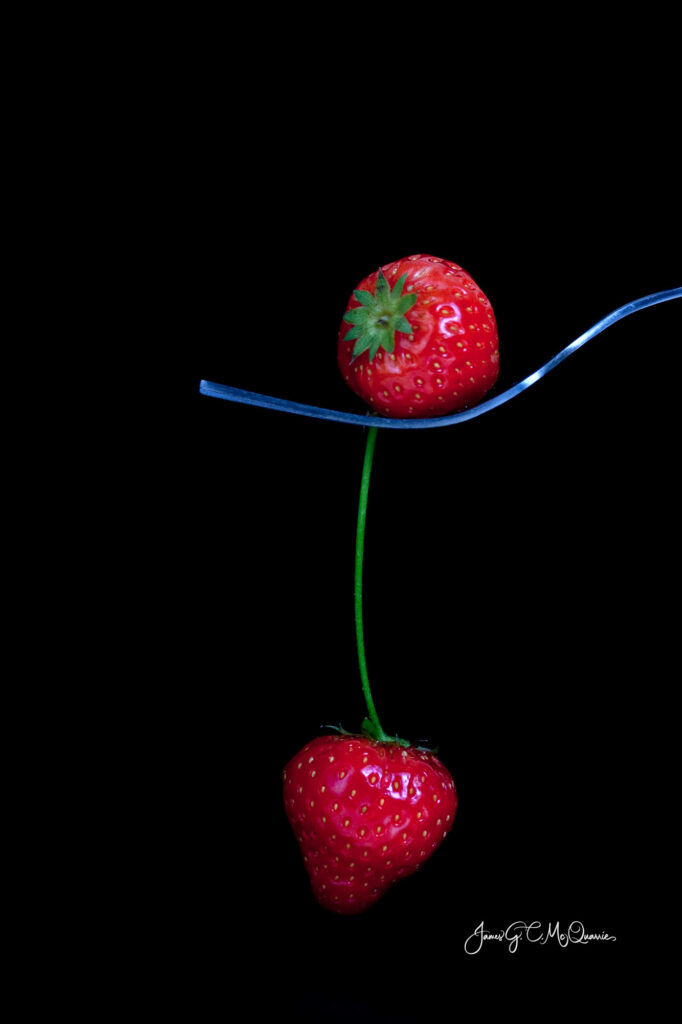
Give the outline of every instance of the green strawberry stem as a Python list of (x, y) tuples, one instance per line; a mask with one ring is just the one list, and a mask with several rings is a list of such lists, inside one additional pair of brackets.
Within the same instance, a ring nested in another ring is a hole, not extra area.
[(396, 743), (402, 746), (409, 746), (407, 741), (387, 735), (381, 726), (374, 703), (369, 682), (366, 660), (363, 621), (363, 602), (362, 598), (365, 527), (369, 486), (377, 433), (377, 427), (369, 427), (367, 434), (359, 501), (356, 538), (355, 577), (355, 615), (356, 635), (359, 665), (362, 686), (369, 717), (363, 721), (363, 732), (379, 741)]

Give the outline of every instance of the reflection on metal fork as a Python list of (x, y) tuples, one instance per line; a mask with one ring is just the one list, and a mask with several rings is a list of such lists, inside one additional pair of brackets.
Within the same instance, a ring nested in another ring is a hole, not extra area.
[(370, 413), (360, 414), (328, 409), (246, 391), (204, 380), (200, 382), (199, 392), (203, 395), (319, 419), (365, 426), (399, 429), (421, 429), (453, 425), (479, 416), (503, 404), (533, 385), (588, 341), (625, 316), (649, 306), (682, 297), (682, 287), (646, 295), (620, 307), (600, 320), (563, 349), (536, 371), (501, 393), (470, 408), (447, 416), (419, 419), (391, 419)]

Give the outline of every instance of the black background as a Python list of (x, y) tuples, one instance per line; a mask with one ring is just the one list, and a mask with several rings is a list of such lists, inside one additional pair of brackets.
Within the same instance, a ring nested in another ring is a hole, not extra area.
[[(280, 799), (280, 770), (325, 722), (356, 729), (365, 713), (356, 662), (353, 609), (355, 519), (364, 443), (363, 429), (230, 404), (198, 395), (201, 378), (328, 407), (364, 411), (336, 369), (336, 333), (352, 288), (376, 266), (418, 251), (452, 259), (469, 271), (493, 304), (500, 332), (501, 390), (536, 368), (602, 316), (632, 299), (680, 284), (679, 201), (671, 182), (670, 126), (654, 105), (667, 86), (634, 68), (625, 58), (598, 80), (599, 48), (585, 44), (557, 69), (547, 52), (522, 65), (435, 68), (425, 57), (400, 83), (357, 77), (318, 41), (303, 63), (284, 48), (266, 76), (255, 36), (249, 39), (247, 70), (229, 71), (212, 50), (194, 55), (176, 106), (172, 198), (160, 237), (168, 269), (160, 293), (180, 386), (162, 398), (151, 445), (162, 475), (163, 517), (146, 538), (163, 562), (158, 650), (168, 668), (156, 668), (151, 823), (161, 853), (149, 869), (165, 895), (151, 916), (163, 938), (159, 983), (171, 997), (187, 995), (192, 1005), (247, 997), (255, 1010), (302, 1020), (411, 1020), (524, 1006), (553, 1016), (558, 1001), (607, 1009), (647, 951), (652, 874), (665, 803), (659, 783), (669, 767), (661, 735), (667, 676), (662, 652), (668, 629), (662, 589), (670, 547), (670, 440), (658, 413), (681, 323), (677, 301), (641, 311), (609, 328), (526, 393), (479, 419), (446, 429), (379, 432), (369, 501), (365, 570), (366, 656), (384, 728), (437, 745), (458, 786), (460, 805), (453, 833), (421, 873), (403, 881), (364, 917), (339, 919), (316, 907)], [(518, 920), (583, 925), (617, 940), (570, 947), (489, 944), (476, 956), (466, 956), (463, 942), (481, 922), (495, 932)]]

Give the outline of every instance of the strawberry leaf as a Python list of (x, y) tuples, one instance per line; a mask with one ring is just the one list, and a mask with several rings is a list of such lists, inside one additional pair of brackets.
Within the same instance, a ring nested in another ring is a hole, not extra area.
[(362, 327), (359, 325), (355, 325), (347, 332), (345, 336), (345, 340), (353, 340), (359, 337), (362, 333)]
[(414, 293), (410, 293), (399, 297), (396, 306), (396, 311), (401, 314), (405, 313), (417, 302), (417, 295)]
[(380, 267), (378, 274), (375, 296), (376, 299), (383, 303), (385, 303), (389, 297), (389, 291), (388, 284), (382, 270)]
[(359, 336), (353, 349), (353, 357), (356, 357), (360, 355), (370, 347), (372, 340), (368, 333), (364, 333)]
[(345, 336), (345, 340), (356, 341), (352, 353), (353, 359), (367, 351), (370, 363), (382, 347), (388, 353), (394, 352), (396, 331), (412, 336), (412, 327), (405, 315), (417, 302), (417, 294), (413, 292), (402, 294), (408, 275), (408, 271), (401, 275), (391, 289), (381, 267), (378, 272), (375, 293), (362, 289), (357, 289), (352, 293), (361, 306), (347, 310), (343, 317), (344, 321), (352, 326)]
[(401, 296), (407, 276), (407, 271), (396, 280), (392, 289), (391, 294), (393, 298), (397, 299)]
[(372, 331), (369, 335), (370, 339), (369, 356), (370, 361), (372, 361), (376, 355), (379, 349), (384, 343), (380, 334), (378, 331)]
[(371, 738), (376, 739), (380, 738), (376, 727), (372, 721), (367, 717), (365, 717), (362, 722), (361, 726), (361, 730), (363, 734)]
[(343, 319), (350, 324), (364, 325), (367, 319), (367, 311), (362, 308), (353, 308), (344, 315)]

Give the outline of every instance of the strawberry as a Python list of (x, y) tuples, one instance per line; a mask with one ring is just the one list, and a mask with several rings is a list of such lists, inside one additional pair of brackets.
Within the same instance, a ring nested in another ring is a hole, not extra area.
[(362, 736), (344, 735), (318, 736), (290, 760), (283, 773), (285, 811), (301, 848), (315, 898), (325, 908), (340, 914), (356, 914), (375, 904), (394, 882), (413, 873), (434, 853), (452, 827), (457, 805), (457, 794), (450, 772), (430, 751), (396, 742), (382, 742)]
[(442, 415), (477, 403), (494, 385), (498, 376), (499, 358), (497, 327), (491, 303), (466, 271), (453, 262), (420, 253), (387, 264), (364, 279), (353, 292), (342, 320), (338, 342), (338, 365), (348, 385), (376, 411), (390, 417), (411, 418)]

